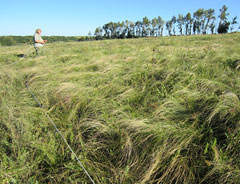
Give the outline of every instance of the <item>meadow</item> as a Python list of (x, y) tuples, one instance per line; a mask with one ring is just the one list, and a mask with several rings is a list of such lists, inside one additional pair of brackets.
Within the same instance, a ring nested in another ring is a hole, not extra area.
[[(240, 33), (219, 35), (179, 36), (168, 37), (94, 41), (88, 42), (47, 43), (40, 57), (35, 56), (33, 47), (29, 45), (5, 46), (0, 47), (0, 183), (91, 183), (71, 153), (45, 115), (46, 112), (53, 120), (75, 152), (95, 182), (103, 184), (193, 184), (197, 183), (208, 184), (224, 183), (233, 184), (240, 183), (240, 45)], [(42, 105), (43, 109), (38, 106), (24, 84), (27, 83)], [(19, 57), (28, 52), (26, 59)]]

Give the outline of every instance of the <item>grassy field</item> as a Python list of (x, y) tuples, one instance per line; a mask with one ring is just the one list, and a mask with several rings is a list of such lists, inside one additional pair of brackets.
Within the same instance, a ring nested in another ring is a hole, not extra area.
[[(201, 183), (206, 184), (227, 183), (231, 184), (240, 183), (240, 33), (235, 34), (194, 36), (170, 37), (123, 40), (111, 40), (75, 43), (57, 43), (47, 44), (42, 55), (36, 58), (32, 53), (25, 58), (19, 58), (20, 55), (31, 52), (28, 45), (5, 47), (0, 47), (0, 183), (91, 183), (46, 117), (44, 113), (48, 113), (64, 136), (96, 183), (107, 184), (190, 184)], [(45, 109), (39, 108), (25, 86), (26, 82)]]

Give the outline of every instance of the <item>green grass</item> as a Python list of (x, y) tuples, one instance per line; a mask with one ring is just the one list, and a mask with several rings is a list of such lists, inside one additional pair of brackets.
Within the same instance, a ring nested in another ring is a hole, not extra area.
[[(240, 179), (240, 100), (240, 33), (234, 34), (153, 38), (122, 40), (111, 40), (75, 43), (52, 43), (45, 46), (43, 55), (39, 57), (29, 54), (27, 58), (19, 59), (18, 55), (31, 52), (28, 45), (8, 47), (0, 47), (0, 178), (0, 182), (5, 183), (91, 183), (86, 176), (45, 116), (44, 112), (48, 113), (73, 149), (96, 183), (131, 183), (166, 184), (219, 183), (239, 183)], [(44, 108), (39, 108), (25, 87), (25, 80)]]

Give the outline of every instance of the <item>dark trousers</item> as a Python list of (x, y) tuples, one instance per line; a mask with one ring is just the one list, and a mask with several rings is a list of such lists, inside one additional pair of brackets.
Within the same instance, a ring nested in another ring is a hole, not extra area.
[(39, 47), (35, 47), (37, 57), (39, 54), (39, 50), (40, 48)]

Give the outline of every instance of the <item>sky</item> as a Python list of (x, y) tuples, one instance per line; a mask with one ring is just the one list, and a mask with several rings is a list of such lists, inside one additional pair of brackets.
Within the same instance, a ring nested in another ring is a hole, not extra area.
[(150, 19), (160, 16), (165, 20), (170, 20), (173, 15), (177, 16), (179, 13), (185, 15), (189, 12), (193, 13), (200, 8), (208, 9), (211, 8), (215, 9), (217, 15), (219, 15), (219, 9), (225, 4), (228, 8), (228, 12), (230, 13), (229, 20), (232, 20), (233, 16), (238, 16), (238, 22), (240, 22), (240, 13), (239, 9), (240, 5), (240, 0), (201, 0), (197, 1), (193, 0), (125, 0), (118, 1), (110, 0), (29, 0), (0, 0), (0, 36), (9, 35), (19, 35), (23, 36), (28, 35), (32, 35), (37, 28), (42, 28), (42, 35), (51, 36), (51, 35), (72, 36), (83, 36), (88, 35), (89, 31), (93, 34), (96, 28), (112, 21), (115, 22), (127, 20), (132, 21), (142, 20), (142, 18), (146, 16)]

